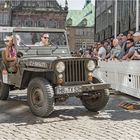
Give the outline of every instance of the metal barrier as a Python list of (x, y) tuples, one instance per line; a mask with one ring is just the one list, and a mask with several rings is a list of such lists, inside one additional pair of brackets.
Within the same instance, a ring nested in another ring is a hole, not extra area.
[(136, 61), (132, 60), (134, 61), (121, 61), (123, 62), (115, 61), (111, 61), (107, 62), (103, 61), (99, 61), (99, 67), (95, 72), (94, 70), (94, 74), (105, 82), (111, 84), (111, 88), (116, 90), (130, 95), (135, 97), (140, 98), (140, 60)]

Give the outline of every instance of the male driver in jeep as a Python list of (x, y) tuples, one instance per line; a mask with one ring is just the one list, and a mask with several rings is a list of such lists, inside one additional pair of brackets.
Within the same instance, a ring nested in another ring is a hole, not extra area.
[(34, 44), (38, 46), (43, 46), (48, 47), (49, 46), (49, 42), (48, 41), (49, 37), (48, 33), (45, 33), (41, 35), (41, 41)]

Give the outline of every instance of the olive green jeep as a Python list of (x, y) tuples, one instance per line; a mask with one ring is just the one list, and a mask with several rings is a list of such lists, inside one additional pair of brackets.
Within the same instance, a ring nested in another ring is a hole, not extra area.
[[(68, 44), (67, 36), (65, 30), (59, 29), (24, 27), (16, 28), (13, 28), (13, 33), (15, 45), (17, 53), (16, 71), (9, 71), (1, 55), (0, 67), (0, 100), (5, 100), (8, 98), (10, 90), (17, 89), (22, 90), (27, 88), (27, 100), (31, 110), (33, 114), (43, 117), (48, 116), (51, 114), (54, 108), (54, 104), (58, 101), (65, 101), (69, 97), (74, 96), (79, 97), (85, 107), (90, 111), (98, 111), (105, 107), (108, 101), (109, 97), (108, 89), (110, 85), (102, 82), (97, 77), (93, 75), (93, 71), (97, 68), (97, 61), (93, 59), (89, 58), (80, 58), (71, 56)], [(40, 41), (40, 37), (43, 33), (47, 33), (49, 36), (49, 43), (47, 47), (42, 45), (34, 45)], [(1, 54), (3, 50), (1, 48)]]

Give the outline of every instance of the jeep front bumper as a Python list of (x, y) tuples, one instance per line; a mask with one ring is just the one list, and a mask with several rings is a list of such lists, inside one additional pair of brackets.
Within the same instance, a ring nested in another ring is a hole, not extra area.
[(105, 89), (109, 89), (110, 88), (110, 84), (99, 83), (97, 84), (87, 84), (83, 85), (69, 86), (59, 86), (55, 87), (55, 93), (56, 95), (69, 94), (81, 93), (85, 93), (93, 91), (101, 90)]

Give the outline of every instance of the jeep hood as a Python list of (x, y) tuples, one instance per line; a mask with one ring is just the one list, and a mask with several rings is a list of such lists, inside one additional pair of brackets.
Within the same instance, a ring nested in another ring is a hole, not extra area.
[(25, 63), (23, 64), (27, 66), (25, 67), (29, 67), (44, 68), (50, 68), (51, 69), (53, 64), (57, 61), (62, 61), (71, 60), (75, 61), (73, 60), (85, 60), (90, 58), (86, 58), (72, 57), (33, 57), (31, 58), (24, 58), (19, 62), (21, 63)]

